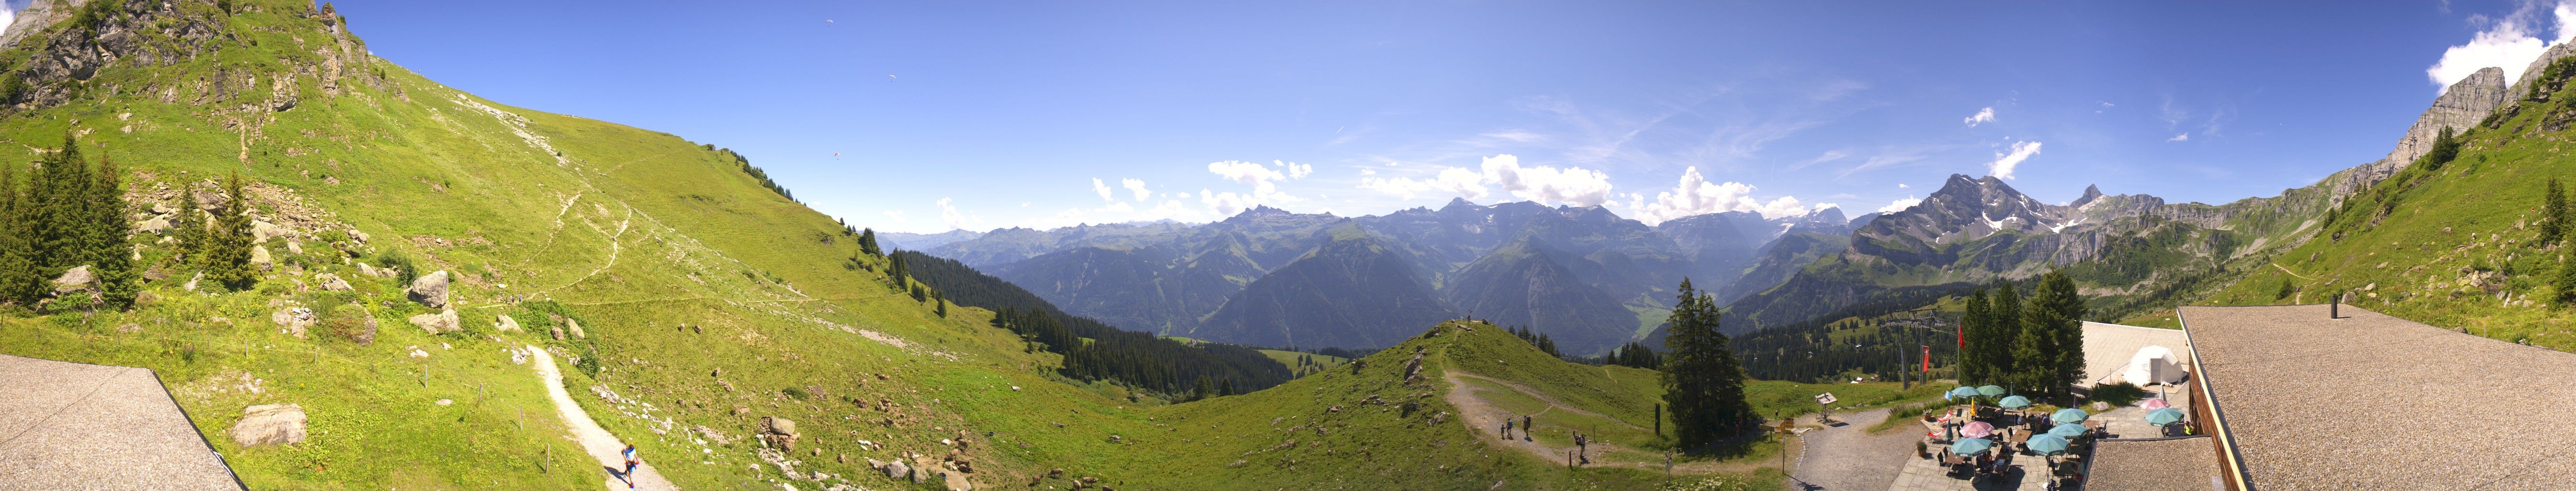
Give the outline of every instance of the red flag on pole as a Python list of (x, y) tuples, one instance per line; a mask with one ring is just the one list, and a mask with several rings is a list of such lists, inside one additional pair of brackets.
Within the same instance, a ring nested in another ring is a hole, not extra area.
[(1921, 358), (1922, 362), (1922, 373), (1929, 373), (1929, 360), (1930, 352), (1928, 346), (1922, 346), (1922, 354)]

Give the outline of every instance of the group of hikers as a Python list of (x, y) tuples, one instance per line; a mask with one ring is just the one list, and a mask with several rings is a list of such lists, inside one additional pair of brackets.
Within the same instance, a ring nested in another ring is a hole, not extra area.
[[(1589, 464), (1588, 451), (1588, 436), (1576, 431), (1573, 435), (1574, 442), (1577, 447), (1576, 457), (1583, 464)], [(1522, 415), (1518, 422), (1518, 428), (1521, 432), (1519, 437), (1524, 441), (1535, 441), (1530, 432), (1534, 428), (1533, 417), (1529, 415)], [(1515, 422), (1510, 418), (1504, 418), (1499, 434), (1506, 440), (1512, 439)]]

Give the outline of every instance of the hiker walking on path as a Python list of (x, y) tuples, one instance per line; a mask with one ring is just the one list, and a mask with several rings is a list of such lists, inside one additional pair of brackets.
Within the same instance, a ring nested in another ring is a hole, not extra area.
[(1589, 464), (1588, 453), (1588, 439), (1585, 435), (1578, 432), (1574, 436), (1574, 440), (1578, 447), (1577, 455), (1582, 463)]
[(632, 475), (640, 463), (636, 456), (637, 449), (631, 444), (626, 446), (621, 452), (624, 459), (625, 470), (619, 476), (626, 481), (630, 490), (635, 488), (634, 480)]
[(1534, 441), (1529, 432), (1530, 429), (1534, 428), (1531, 415), (1523, 415), (1522, 420), (1523, 436), (1525, 441)]

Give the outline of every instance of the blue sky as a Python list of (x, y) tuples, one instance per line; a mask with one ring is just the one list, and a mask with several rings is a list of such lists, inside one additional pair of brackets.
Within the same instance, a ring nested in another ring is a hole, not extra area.
[(1855, 215), (1928, 193), (1950, 174), (2011, 174), (2008, 183), (2047, 202), (2070, 201), (2085, 187), (2211, 203), (2272, 194), (2381, 157), (2438, 92), (2439, 65), (2524, 64), (2558, 33), (2558, 4), (2522, 1), (2364, 2), (2329, 8), (2213, 2), (2141, 5), (2047, 2), (785, 2), (749, 6), (695, 2), (343, 2), (339, 7), (376, 54), (455, 87), (516, 106), (619, 122), (742, 151), (816, 209), (882, 230), (921, 232), (1162, 219), (1212, 221), (1254, 204), (1351, 216), (1441, 204), (1452, 198), (1602, 206), (1645, 221), (1730, 209), (1792, 214), (1832, 203)]

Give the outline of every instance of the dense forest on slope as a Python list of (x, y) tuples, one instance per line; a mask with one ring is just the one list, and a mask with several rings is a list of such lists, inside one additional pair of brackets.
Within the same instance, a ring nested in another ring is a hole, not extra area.
[(1218, 343), (1185, 344), (1148, 333), (1122, 330), (1088, 318), (1072, 315), (1015, 285), (984, 274), (957, 261), (910, 251), (896, 253), (912, 277), (944, 293), (947, 299), (959, 305), (984, 308), (998, 313), (993, 323), (1037, 342), (1033, 346), (1066, 356), (1061, 372), (1080, 381), (1109, 379), (1173, 396), (1195, 387), (1203, 377), (1227, 381), (1244, 392), (1272, 387), (1290, 378), (1288, 368), (1255, 349)]

